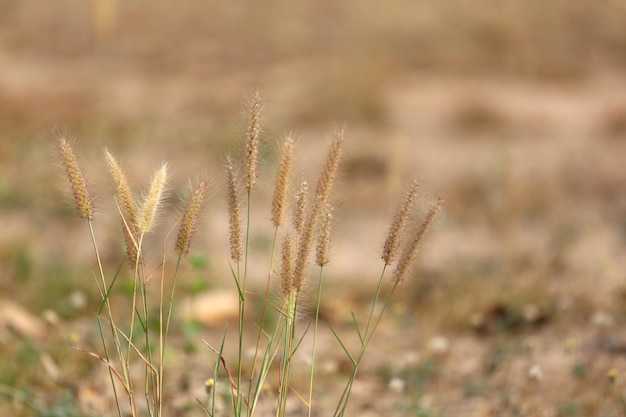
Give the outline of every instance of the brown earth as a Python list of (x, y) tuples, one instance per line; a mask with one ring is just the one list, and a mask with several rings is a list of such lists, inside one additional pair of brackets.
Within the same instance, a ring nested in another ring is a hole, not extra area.
[[(244, 123), (240, 110), (251, 90), (260, 89), (266, 104), (260, 183), (252, 225), (251, 290), (261, 293), (269, 268), (272, 233), (268, 212), (280, 140), (289, 131), (296, 132), (296, 178), (304, 171), (312, 183), (330, 138), (337, 127), (346, 127), (346, 150), (338, 192), (332, 259), (328, 265), (318, 359), (316, 416), (332, 413), (350, 363), (326, 324), (333, 325), (353, 350), (358, 344), (349, 313), (365, 318), (381, 267), (380, 254), (391, 212), (403, 186), (416, 177), (421, 182), (420, 214), (440, 195), (445, 206), (420, 255), (419, 268), (398, 294), (370, 347), (353, 391), (350, 415), (447, 416), (622, 416), (626, 414), (626, 334), (623, 329), (626, 261), (626, 190), (625, 7), (615, 0), (468, 4), (452, 1), (427, 4), (405, 0), (383, 5), (377, 2), (205, 2), (123, 2), (63, 0), (52, 5), (30, 0), (5, 0), (0, 3), (0, 379), (0, 414), (20, 416), (115, 415), (105, 366), (73, 349), (100, 350), (94, 317), (100, 300), (91, 272), (96, 269), (87, 226), (74, 215), (54, 152), (55, 129), (71, 131), (97, 198), (96, 232), (106, 269), (113, 272), (123, 259), (119, 222), (101, 153), (105, 145), (121, 160), (138, 191), (163, 160), (172, 167), (167, 211), (147, 244), (157, 266), (164, 236), (175, 221), (177, 201), (188, 180), (205, 173), (213, 182), (190, 265), (184, 265), (176, 300), (180, 308), (172, 334), (166, 402), (168, 415), (203, 415), (195, 400), (205, 398), (204, 385), (216, 361), (202, 340), (218, 345), (227, 322), (234, 339), (233, 294), (226, 244), (228, 237), (221, 164), (227, 151), (238, 155)], [(307, 337), (297, 358), (296, 390), (306, 392)], [(113, 301), (123, 310), (130, 296), (120, 287)], [(292, 415), (305, 415), (303, 405), (294, 397)], [(302, 311), (303, 332), (312, 314), (310, 305)], [(263, 407), (271, 408), (271, 390)]]

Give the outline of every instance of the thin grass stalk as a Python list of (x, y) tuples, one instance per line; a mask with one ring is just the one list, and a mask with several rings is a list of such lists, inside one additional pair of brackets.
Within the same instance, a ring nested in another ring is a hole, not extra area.
[(279, 401), (277, 409), (277, 417), (284, 417), (286, 412), (286, 403), (290, 385), (290, 374), (293, 344), (295, 333), (295, 327), (297, 307), (298, 291), (295, 289), (288, 294), (286, 301), (285, 316), (285, 331), (283, 339), (283, 355), (281, 369), (281, 375), (279, 393)]
[[(124, 365), (123, 354), (121, 348), (121, 343), (116, 328), (109, 299), (108, 296), (105, 276), (99, 252), (91, 218), (87, 218), (91, 238), (98, 266), (99, 275), (106, 295), (104, 301), (107, 311), (113, 339), (114, 343), (121, 366), (125, 383), (130, 390), (129, 403), (133, 417), (136, 417), (136, 408), (133, 395), (132, 394), (132, 383), (129, 372), (129, 367)], [(106, 345), (102, 331), (100, 331), (101, 338), (105, 347)], [(121, 410), (117, 401), (117, 394), (115, 394), (117, 407), (121, 414)], [(109, 368), (110, 375), (113, 381), (112, 370)], [(115, 386), (113, 382), (113, 390), (116, 392)]]
[[(260, 349), (261, 335), (262, 335), (267, 312), (267, 307), (269, 303), (269, 296), (271, 288), (271, 284), (275, 258), (275, 254), (277, 243), (279, 226), (275, 226), (271, 253), (271, 257), (268, 278), (266, 284), (265, 294), (259, 328), (253, 361), (250, 375), (248, 397), (248, 404), (250, 404), (250, 396), (252, 391), (251, 389), (258, 358), (258, 354)], [(252, 415), (251, 411), (248, 415)]]
[(323, 274), (324, 266), (321, 264), (320, 269), (317, 292), (316, 304), (316, 308), (314, 320), (313, 338), (312, 342), (311, 365), (309, 388), (308, 415), (310, 417), (312, 412), (313, 394), (314, 379), (316, 356), (316, 348), (319, 318), (321, 300), (323, 283)]
[(372, 334), (385, 311), (392, 295), (397, 285), (395, 283), (389, 295), (386, 299), (382, 309), (378, 316), (375, 327), (371, 328), (373, 318), (376, 306), (380, 297), (383, 281), (387, 266), (386, 263), (383, 267), (369, 314), (365, 330), (362, 334), (361, 346), (357, 357), (354, 364), (352, 373), (349, 378), (345, 388), (339, 401), (337, 407), (333, 416), (343, 416), (345, 412), (351, 393), (353, 384), (357, 374), (359, 366), (362, 360)]
[(244, 267), (243, 278), (240, 291), (239, 304), (238, 354), (237, 388), (235, 412), (235, 416), (241, 416), (243, 395), (241, 390), (242, 376), (243, 343), (245, 322), (245, 305), (247, 286), (248, 264), (250, 229), (251, 195), (251, 191), (248, 191), (247, 196), (246, 230), (245, 234), (244, 253)]
[(279, 350), (279, 346), (273, 346), (274, 342), (280, 339), (279, 332), (281, 326), (279, 321), (275, 327), (272, 335), (268, 336), (269, 342), (266, 350), (264, 354), (262, 363), (260, 368), (259, 375), (252, 400), (249, 404), (249, 411), (248, 415), (250, 416), (254, 415), (255, 410), (267, 376), (271, 366)]
[[(129, 334), (132, 339), (134, 333), (134, 329), (137, 312), (137, 292), (139, 287), (139, 283), (142, 279), (142, 262), (143, 254), (142, 252), (143, 234), (140, 234), (138, 239), (137, 246), (137, 261), (134, 266), (133, 273), (133, 292), (132, 296), (131, 317), (130, 321)], [(127, 352), (126, 362), (126, 366), (130, 366), (130, 360), (131, 350), (129, 345)]]

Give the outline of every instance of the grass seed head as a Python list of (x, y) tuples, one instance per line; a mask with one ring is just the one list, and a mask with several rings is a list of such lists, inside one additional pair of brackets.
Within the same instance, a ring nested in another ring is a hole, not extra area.
[(81, 218), (92, 220), (94, 211), (93, 202), (88, 189), (83, 171), (80, 166), (72, 147), (64, 135), (59, 135), (58, 140), (58, 144), (63, 165), (64, 165), (70, 185), (72, 189), (78, 212)]
[(308, 187), (308, 183), (303, 179), (301, 183), (300, 189), (296, 195), (295, 210), (294, 208), (293, 218), (294, 228), (297, 234), (297, 235), (301, 235), (303, 230), (305, 213), (306, 209), (306, 199)]
[(114, 181), (118, 197), (122, 204), (122, 213), (125, 218), (127, 224), (135, 226), (137, 219), (137, 205), (127, 179), (126, 175), (113, 156), (106, 148), (105, 151), (105, 160), (109, 168), (110, 173)]
[(278, 174), (276, 181), (272, 203), (272, 223), (277, 227), (281, 225), (285, 210), (286, 193), (287, 191), (293, 156), (293, 139), (289, 135), (285, 140)]
[(417, 255), (420, 245), (433, 222), (442, 205), (442, 200), (440, 199), (432, 205), (427, 214), (426, 217), (417, 229), (411, 240), (409, 241), (401, 255), (393, 275), (395, 283), (402, 283), (406, 275), (412, 266)]
[(238, 191), (235, 172), (233, 167), (231, 158), (227, 155), (225, 164), (228, 195), (229, 224), (230, 242), (230, 249), (231, 259), (236, 263), (240, 262), (243, 254), (242, 233), (240, 209), (239, 204)]
[(251, 192), (256, 183), (257, 175), (257, 167), (259, 147), (261, 131), (261, 116), (262, 104), (259, 93), (257, 91), (252, 98), (249, 106), (248, 115), (248, 123), (247, 127), (245, 149), (243, 161), (244, 170), (246, 177), (246, 187), (248, 192)]
[(196, 230), (198, 220), (205, 198), (207, 186), (206, 180), (201, 180), (195, 188), (188, 203), (182, 218), (175, 246), (175, 251), (180, 258), (188, 255), (193, 235)]
[(286, 235), (283, 239), (282, 246), (282, 261), (280, 277), (281, 277), (281, 285), (282, 291), (285, 297), (287, 297), (293, 292), (295, 288), (293, 280), (293, 249), (292, 240), (290, 235)]
[(416, 195), (418, 187), (417, 182), (413, 182), (406, 193), (402, 202), (396, 212), (391, 223), (387, 238), (384, 244), (382, 258), (387, 266), (393, 262), (396, 255), (403, 235), (406, 227), (406, 223), (409, 216), (410, 210)]
[(320, 232), (318, 236), (318, 243), (316, 249), (316, 261), (317, 265), (321, 267), (326, 265), (329, 261), (329, 257), (331, 237), (332, 215), (332, 206), (329, 204), (327, 204), (323, 215), (322, 224)]
[(163, 164), (159, 170), (155, 174), (153, 178), (148, 192), (144, 197), (139, 208), (137, 223), (137, 229), (140, 234), (144, 234), (150, 231), (153, 227), (158, 216), (159, 210), (161, 208), (165, 190), (165, 185), (167, 181), (167, 164)]
[(318, 219), (323, 206), (328, 203), (333, 184), (337, 176), (343, 145), (343, 131), (339, 131), (332, 142), (320, 177), (317, 184), (314, 200), (303, 227), (302, 235), (299, 241), (298, 252), (295, 265), (294, 278), (298, 290), (303, 289), (308, 263), (308, 258)]

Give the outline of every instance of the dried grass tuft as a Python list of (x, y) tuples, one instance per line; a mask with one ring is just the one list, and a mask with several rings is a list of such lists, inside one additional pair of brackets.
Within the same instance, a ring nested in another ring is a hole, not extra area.
[(391, 223), (387, 238), (384, 244), (382, 258), (387, 266), (394, 261), (396, 255), (404, 232), (406, 227), (406, 223), (409, 216), (410, 210), (416, 195), (419, 186), (417, 182), (413, 182), (406, 193), (402, 202), (398, 208)]
[(161, 207), (165, 190), (165, 185), (167, 181), (167, 164), (163, 164), (159, 170), (155, 173), (148, 192), (144, 197), (139, 207), (137, 221), (137, 229), (140, 234), (144, 234), (148, 232), (153, 228), (157, 218), (159, 210)]
[(294, 274), (294, 280), (299, 291), (304, 287), (304, 283), (309, 254), (318, 219), (323, 205), (327, 203), (329, 199), (331, 190), (337, 175), (338, 169), (343, 147), (343, 131), (339, 131), (332, 142), (319, 180), (316, 188), (316, 192), (313, 204), (307, 216), (299, 244)]
[(175, 251), (181, 258), (188, 255), (192, 239), (197, 227), (198, 219), (204, 202), (207, 189), (207, 184), (206, 180), (201, 180), (195, 188), (188, 203), (182, 218), (175, 246)]
[(293, 156), (293, 139), (288, 135), (284, 143), (278, 175), (276, 181), (272, 203), (272, 221), (275, 227), (281, 226), (285, 210), (286, 194), (288, 186)]
[(432, 225), (437, 214), (441, 208), (443, 201), (444, 200), (440, 199), (431, 206), (423, 222), (419, 226), (410, 241), (406, 246), (400, 257), (393, 275), (394, 281), (399, 284), (402, 283), (413, 264), (425, 235)]
[(230, 236), (230, 250), (231, 258), (235, 263), (239, 263), (241, 261), (243, 254), (242, 233), (240, 209), (239, 204), (238, 191), (236, 177), (230, 156), (227, 156), (225, 165), (228, 196), (229, 228)]
[(247, 190), (249, 194), (256, 184), (257, 176), (257, 167), (261, 128), (261, 114), (262, 104), (260, 96), (257, 91), (252, 98), (249, 106), (248, 117), (248, 124), (246, 134), (246, 140), (243, 162)]
[(293, 278), (293, 247), (292, 240), (290, 235), (286, 235), (283, 239), (282, 246), (282, 262), (280, 275), (281, 279), (281, 285), (282, 291), (285, 297), (287, 297), (293, 292), (295, 288)]
[(332, 206), (329, 204), (327, 204), (324, 211), (320, 233), (318, 237), (318, 243), (316, 249), (316, 264), (321, 267), (326, 265), (329, 261), (329, 257), (331, 237), (332, 215)]
[(94, 212), (93, 201), (87, 186), (84, 174), (78, 162), (78, 160), (69, 142), (64, 135), (59, 135), (58, 139), (58, 143), (61, 156), (62, 162), (66, 170), (68, 179), (71, 186), (77, 209), (80, 217), (91, 220)]

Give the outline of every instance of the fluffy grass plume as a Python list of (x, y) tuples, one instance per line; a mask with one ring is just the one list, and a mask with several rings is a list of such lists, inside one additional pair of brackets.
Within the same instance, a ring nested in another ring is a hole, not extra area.
[(414, 200), (418, 189), (418, 182), (413, 182), (404, 197), (393, 218), (388, 234), (387, 238), (384, 244), (382, 258), (387, 266), (394, 261), (397, 254), (400, 243), (406, 227), (406, 223)]
[(294, 274), (294, 281), (299, 291), (303, 288), (308, 262), (308, 258), (318, 219), (323, 206), (328, 202), (333, 184), (336, 178), (343, 147), (343, 131), (339, 131), (332, 142), (320, 177), (317, 184), (314, 200), (305, 222), (302, 232), (302, 236), (299, 242)]
[(133, 227), (136, 225), (137, 217), (137, 205), (127, 179), (126, 175), (113, 156), (106, 148), (105, 151), (105, 160), (115, 184), (117, 195), (121, 204), (122, 212), (128, 225)]
[(283, 239), (282, 244), (282, 261), (280, 274), (281, 280), (281, 288), (284, 296), (287, 297), (292, 293), (294, 289), (293, 274), (293, 247), (292, 240), (290, 235), (286, 235)]
[(402, 283), (413, 264), (418, 252), (420, 245), (433, 222), (442, 205), (443, 201), (440, 199), (431, 206), (424, 220), (419, 226), (401, 254), (393, 274), (393, 278), (396, 283)]
[(275, 227), (281, 226), (284, 217), (286, 197), (293, 156), (293, 140), (291, 136), (287, 136), (284, 143), (279, 170), (276, 181), (272, 203), (271, 219)]
[(326, 265), (329, 261), (330, 243), (331, 239), (332, 213), (332, 206), (329, 204), (327, 204), (323, 214), (322, 223), (319, 235), (318, 236), (318, 242), (316, 248), (316, 264), (321, 267)]
[(239, 205), (238, 192), (236, 178), (231, 158), (227, 155), (225, 166), (226, 170), (227, 192), (229, 219), (230, 249), (231, 258), (235, 263), (239, 263), (241, 261), (243, 254), (242, 231), (240, 209)]
[(162, 204), (165, 189), (165, 185), (167, 181), (167, 164), (163, 164), (159, 170), (154, 175), (148, 192), (144, 197), (141, 203), (138, 211), (137, 228), (140, 234), (144, 234), (150, 231), (154, 225), (160, 208)]
[(296, 196), (295, 206), (293, 216), (293, 225), (297, 235), (299, 236), (302, 234), (305, 218), (304, 220), (306, 209), (306, 199), (308, 188), (308, 183), (303, 179), (301, 183), (300, 188)]
[(247, 190), (249, 194), (256, 184), (257, 176), (257, 169), (258, 157), (261, 129), (261, 115), (262, 103), (258, 91), (251, 99), (248, 112), (248, 123), (247, 127), (245, 148), (243, 162)]
[(64, 165), (73, 194), (80, 217), (91, 220), (93, 216), (93, 201), (88, 189), (83, 171), (80, 166), (72, 147), (64, 135), (59, 135), (58, 140), (58, 144), (63, 165)]
[(105, 151), (105, 160), (116, 187), (116, 192), (121, 205), (120, 209), (123, 219), (122, 227), (130, 265), (134, 269), (139, 258), (138, 242), (139, 234), (137, 230), (137, 205), (127, 179), (126, 175), (113, 156), (106, 148)]
[(188, 255), (193, 235), (196, 230), (199, 216), (204, 202), (207, 188), (207, 184), (206, 180), (201, 180), (194, 189), (181, 220), (181, 224), (179, 229), (175, 246), (175, 251), (180, 258)]

